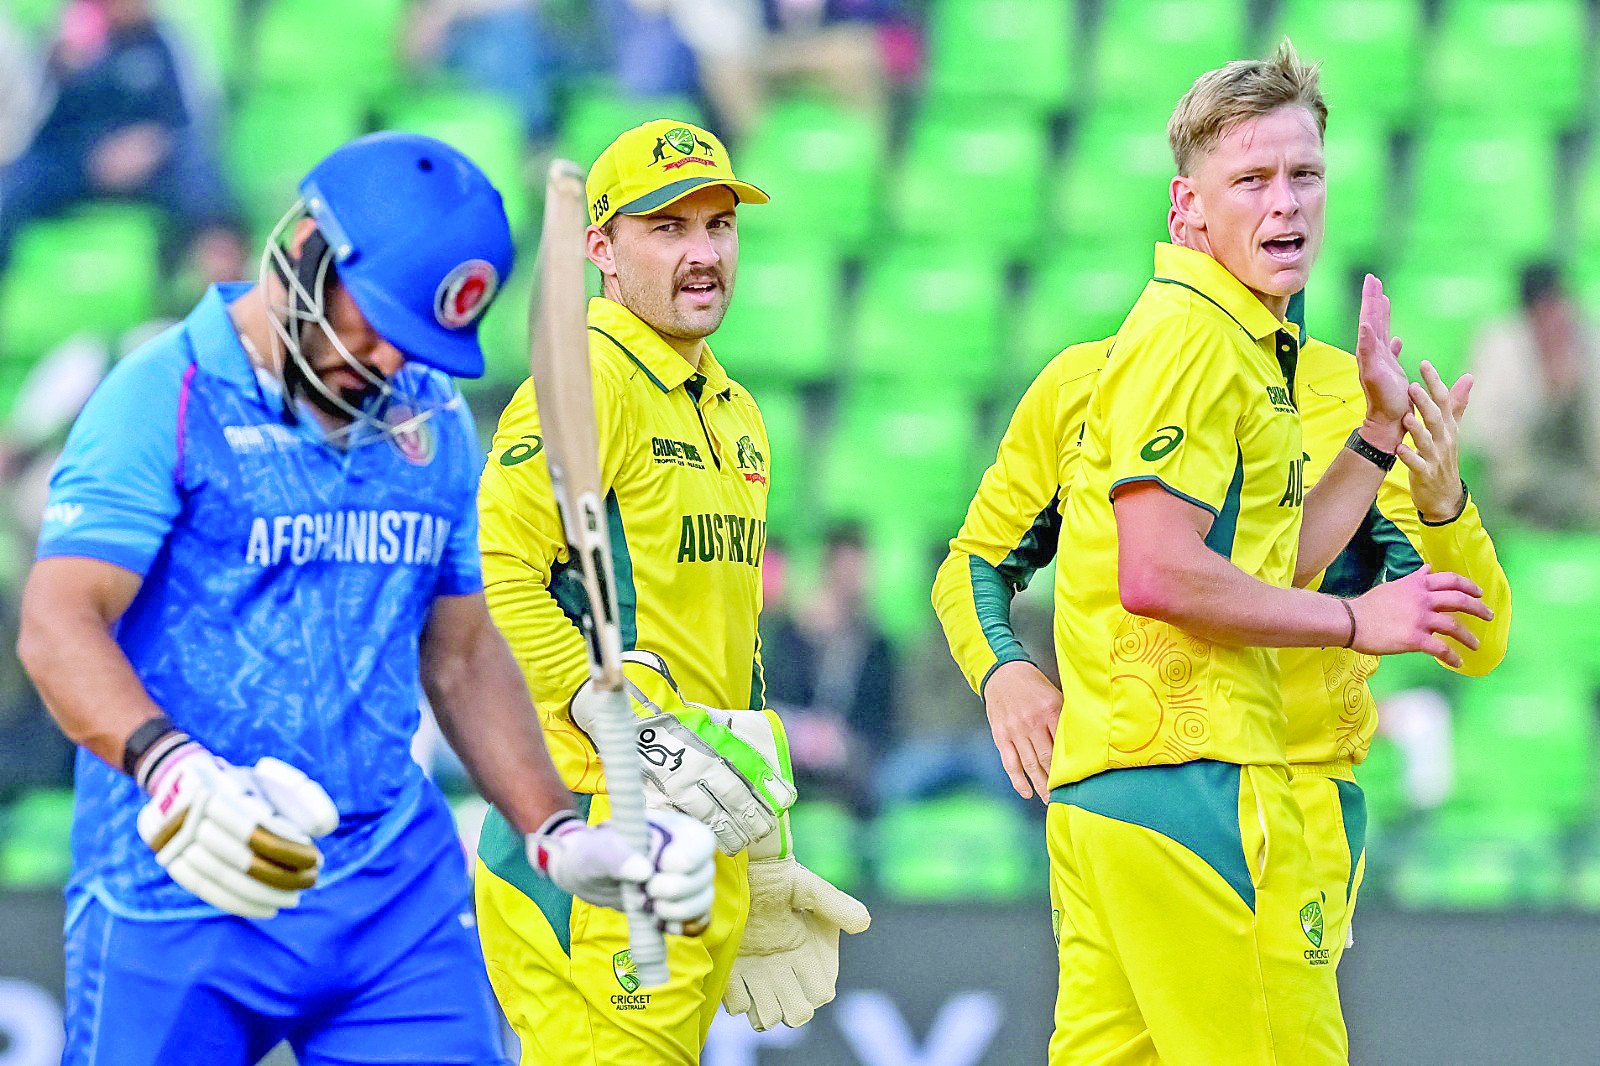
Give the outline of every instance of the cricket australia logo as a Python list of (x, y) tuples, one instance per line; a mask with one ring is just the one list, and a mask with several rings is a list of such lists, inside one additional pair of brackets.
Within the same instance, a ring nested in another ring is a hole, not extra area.
[(1329, 964), (1329, 951), (1323, 947), (1324, 933), (1324, 914), (1320, 901), (1312, 900), (1299, 910), (1300, 925), (1304, 934), (1313, 947), (1302, 954), (1312, 966)]
[[(664, 171), (671, 171), (692, 163), (715, 167), (715, 148), (687, 127), (675, 127), (656, 139), (650, 166), (661, 164)], [(668, 159), (668, 148), (677, 153), (678, 158)]]
[(675, 772), (681, 768), (686, 749), (673, 750), (662, 743), (657, 742), (658, 731), (653, 728), (644, 728), (638, 732), (638, 750), (645, 760), (655, 766)]
[(767, 459), (757, 448), (748, 434), (737, 440), (737, 464), (746, 481), (766, 485), (769, 481), (767, 474)]
[(640, 982), (637, 975), (637, 967), (631, 957), (631, 950), (623, 950), (613, 956), (613, 972), (624, 994), (611, 996), (614, 1008), (618, 1010), (644, 1010), (649, 1004), (650, 994), (639, 994)]

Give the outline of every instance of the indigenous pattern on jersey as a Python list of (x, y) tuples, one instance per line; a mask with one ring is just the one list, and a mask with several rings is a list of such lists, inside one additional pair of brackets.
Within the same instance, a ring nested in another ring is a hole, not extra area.
[(1298, 350), (1297, 329), (1281, 321), (1214, 259), (1192, 250), (1160, 243), (1153, 277), (1119, 331), (1088, 405), (1079, 466), (1064, 505), (1063, 530), (1074, 554), (1072, 567), (1057, 569), (1055, 638), (1065, 700), (1052, 761), (1052, 788), (1112, 768), (1213, 759), (1235, 763), (1282, 763), (1286, 755), (1275, 651), (1218, 644), (1122, 609), (1117, 580), (1117, 527), (1111, 497), (1132, 482), (1149, 481), (1214, 516), (1205, 544), (1259, 580), (1286, 587), (1292, 581), (1302, 509), (1304, 456), (1293, 389)]
[[(1376, 502), (1348, 547), (1309, 586), (1345, 598), (1362, 594), (1377, 584), (1409, 574), (1425, 562), (1435, 570), (1461, 573), (1478, 584), (1495, 616), (1492, 622), (1462, 616), (1481, 643), (1477, 652), (1456, 646), (1464, 659), (1460, 673), (1482, 677), (1504, 658), (1511, 619), (1511, 590), (1476, 504), (1470, 498), (1465, 511), (1453, 521), (1440, 524), (1423, 523), (1411, 498), (1408, 468), (1398, 462), (1381, 486)], [(1351, 765), (1364, 759), (1377, 725), (1377, 709), (1367, 681), (1378, 668), (1378, 658), (1341, 648), (1287, 648), (1279, 651), (1291, 763), (1336, 765), (1329, 769), (1349, 781)], [(1298, 387), (1303, 423), (1307, 484), (1315, 484), (1341, 450), (1351, 431), (1360, 425), (1366, 408), (1354, 355), (1311, 338), (1302, 349)]]
[[(589, 306), (589, 335), (598, 422), (601, 476), (607, 499), (624, 649), (659, 653), (688, 700), (720, 708), (760, 708), (763, 694), (756, 635), (761, 599), (760, 564), (765, 545), (770, 446), (759, 410), (749, 393), (730, 379), (708, 348), (697, 373), (650, 328), (620, 304), (596, 297)], [(572, 571), (544, 457), (538, 412), (531, 384), (525, 382), (502, 415), (480, 486), (481, 544), (487, 594), (492, 612), (526, 675), (553, 758), (569, 787), (582, 793), (601, 790), (601, 770), (592, 743), (568, 716), (568, 701), (588, 675), (587, 656), (578, 625), (583, 594)]]
[[(150, 694), (175, 722), (222, 757), (243, 765), (272, 754), (304, 770), (327, 789), (342, 814), (341, 828), (321, 842), (327, 884), (360, 865), (405, 825), (415, 808), (424, 776), (409, 751), (419, 720), (419, 635), (435, 597), (480, 591), (473, 485), (481, 459), (469, 414), (447, 377), (414, 366), (404, 369), (415, 395), (451, 405), (402, 435), (358, 433), (347, 450), (331, 446), (311, 419), (286, 425), (274, 381), (254, 370), (231, 324), (226, 305), (249, 289), (248, 284), (213, 287), (187, 319), (123, 361), (97, 390), (74, 427), (54, 474), (37, 556), (97, 558), (143, 576), (144, 584), (116, 628), (115, 638)], [(171, 881), (134, 830), (143, 797), (131, 778), (79, 752), (72, 890), (93, 891), (114, 913), (172, 916), (216, 913)], [(412, 412), (391, 410), (397, 422)]]

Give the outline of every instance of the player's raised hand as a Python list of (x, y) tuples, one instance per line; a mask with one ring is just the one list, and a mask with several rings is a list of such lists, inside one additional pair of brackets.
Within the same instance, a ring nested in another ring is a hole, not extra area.
[(1043, 802), (1049, 802), (1048, 780), (1054, 737), (1062, 707), (1062, 694), (1035, 665), (1023, 659), (998, 666), (986, 682), (983, 693), (986, 713), (1002, 764), (1015, 790), (1025, 799), (1036, 796)]
[(1397, 450), (1398, 458), (1407, 466), (1413, 501), (1424, 521), (1444, 522), (1459, 514), (1465, 505), (1465, 488), (1460, 475), (1459, 454), (1459, 421), (1467, 406), (1473, 379), (1470, 374), (1462, 376), (1453, 387), (1447, 388), (1431, 362), (1423, 361), (1421, 367), (1422, 383), (1410, 383), (1409, 394), (1413, 409), (1405, 415), (1404, 426), (1411, 439), (1411, 447), (1403, 444)]
[(674, 811), (648, 811), (652, 843), (649, 858), (633, 852), (608, 822), (591, 827), (573, 810), (564, 810), (551, 817), (540, 829), (526, 838), (530, 863), (559, 888), (594, 905), (621, 910), (623, 903), (623, 883), (643, 886), (647, 906), (663, 932), (697, 935), (704, 930), (714, 898), (715, 840), (709, 828), (694, 819)]
[(1378, 655), (1422, 651), (1455, 669), (1463, 665), (1460, 653), (1443, 638), (1447, 637), (1472, 651), (1479, 647), (1479, 639), (1468, 629), (1459, 615), (1468, 615), (1488, 621), (1493, 619), (1493, 611), (1483, 602), (1481, 589), (1466, 577), (1450, 572), (1434, 573), (1427, 565), (1407, 576), (1378, 586), (1349, 602), (1355, 618), (1354, 651)]
[(1397, 446), (1403, 432), (1402, 421), (1411, 408), (1408, 378), (1398, 359), (1403, 344), (1391, 334), (1391, 305), (1380, 280), (1369, 273), (1363, 283), (1356, 353), (1360, 381), (1367, 403), (1366, 421), (1361, 430), (1370, 444), (1391, 452)]
[(252, 770), (226, 763), (194, 741), (183, 737), (176, 747), (160, 752), (159, 766), (138, 778), (151, 797), (137, 817), (137, 831), (175, 882), (224, 913), (263, 919), (298, 904), (301, 892), (317, 883), (322, 857), (312, 840), (337, 827), (338, 815), (328, 794), (301, 772), (275, 759), (264, 759)]

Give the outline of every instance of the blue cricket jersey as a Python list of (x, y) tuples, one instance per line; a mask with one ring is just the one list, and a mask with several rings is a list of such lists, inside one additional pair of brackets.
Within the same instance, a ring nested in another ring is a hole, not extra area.
[[(99, 387), (74, 426), (53, 476), (37, 555), (98, 558), (143, 576), (143, 585), (113, 634), (151, 696), (177, 724), (223, 758), (244, 766), (270, 754), (300, 768), (326, 788), (342, 814), (340, 829), (321, 841), (326, 885), (361, 867), (415, 817), (426, 782), (409, 749), (419, 721), (419, 636), (435, 597), (481, 591), (474, 497), (482, 460), (469, 412), (447, 377), (413, 364), (402, 371), (417, 396), (454, 404), (405, 434), (357, 433), (347, 449), (328, 444), (314, 419), (286, 425), (276, 382), (253, 368), (228, 317), (227, 305), (250, 288), (249, 284), (214, 286), (185, 320), (122, 361)], [(134, 821), (145, 798), (131, 779), (80, 750), (69, 897), (89, 893), (125, 916), (176, 918), (218, 913), (172, 882), (137, 835)]]

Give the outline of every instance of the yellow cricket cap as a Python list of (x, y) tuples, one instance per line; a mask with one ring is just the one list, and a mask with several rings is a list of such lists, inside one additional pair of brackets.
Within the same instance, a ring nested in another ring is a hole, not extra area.
[(657, 119), (624, 132), (604, 150), (589, 171), (586, 184), (589, 220), (595, 225), (603, 225), (616, 214), (641, 215), (660, 210), (705, 185), (723, 185), (732, 190), (740, 203), (766, 204), (768, 195), (755, 186), (735, 178), (726, 149), (714, 135), (697, 125), (672, 119)]

